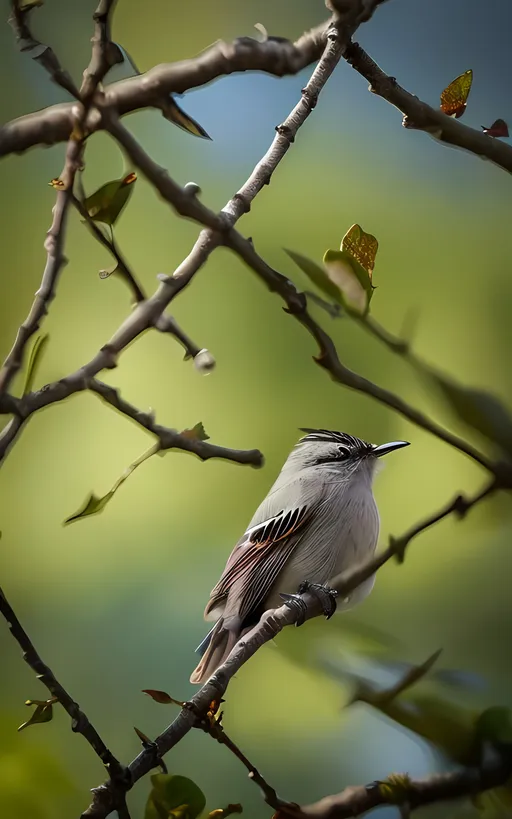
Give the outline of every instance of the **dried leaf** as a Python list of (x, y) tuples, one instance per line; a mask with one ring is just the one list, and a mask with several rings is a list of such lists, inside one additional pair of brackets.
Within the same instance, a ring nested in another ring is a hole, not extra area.
[(57, 701), (54, 697), (46, 701), (32, 700), (26, 700), (25, 705), (29, 706), (36, 705), (35, 710), (29, 720), (20, 725), (17, 730), (20, 731), (31, 725), (46, 723), (52, 720), (53, 714), (53, 703)]
[(460, 118), (464, 113), (466, 109), (468, 96), (471, 88), (473, 73), (471, 69), (456, 77), (445, 89), (441, 94), (440, 105), (442, 111), (449, 116)]
[(145, 689), (141, 691), (148, 695), (156, 702), (162, 704), (174, 704), (182, 707), (186, 704), (181, 701), (175, 699), (165, 692), (160, 690)]
[(180, 435), (190, 440), (205, 441), (209, 439), (209, 437), (205, 431), (203, 424), (199, 422), (192, 428), (181, 431)]
[(33, 382), (45, 348), (50, 337), (47, 333), (36, 338), (31, 350), (28, 362), (24, 385), (22, 392), (23, 396), (32, 390)]
[(134, 725), (134, 730), (136, 733), (141, 742), (144, 746), (150, 746), (154, 744), (152, 740), (146, 735), (136, 727)]
[(330, 298), (339, 303), (341, 300), (341, 296), (339, 288), (331, 280), (327, 274), (326, 270), (308, 258), (291, 250), (284, 248), (285, 251), (290, 257), (317, 287), (321, 290)]
[(509, 137), (509, 132), (507, 124), (503, 119), (496, 119), (489, 128), (484, 127), (486, 126), (481, 126), (484, 133), (490, 136), (495, 138), (504, 137)]
[(94, 221), (101, 222), (110, 226), (114, 225), (128, 201), (133, 190), (133, 186), (137, 179), (137, 175), (133, 172), (120, 179), (111, 181), (105, 184), (84, 200), (84, 205), (89, 215)]
[(203, 127), (195, 120), (191, 117), (178, 105), (173, 97), (170, 95), (162, 109), (165, 117), (168, 121), (172, 122), (186, 132), (198, 137), (211, 140), (211, 138)]
[(378, 246), (378, 242), (375, 236), (364, 231), (358, 224), (354, 224), (349, 229), (343, 238), (341, 245), (341, 250), (349, 252), (367, 273), (370, 280), (370, 284), (375, 263)]
[(66, 519), (63, 525), (66, 525), (78, 520), (100, 513), (112, 498), (120, 487), (138, 466), (158, 452), (160, 448), (159, 444), (155, 444), (132, 463), (118, 479), (114, 484), (111, 490), (101, 497), (91, 493), (82, 507), (75, 513)]
[(203, 793), (193, 781), (185, 777), (166, 774), (156, 774), (151, 777), (152, 787), (145, 809), (144, 819), (168, 819), (171, 815), (177, 819), (195, 819), (205, 808), (206, 800)]

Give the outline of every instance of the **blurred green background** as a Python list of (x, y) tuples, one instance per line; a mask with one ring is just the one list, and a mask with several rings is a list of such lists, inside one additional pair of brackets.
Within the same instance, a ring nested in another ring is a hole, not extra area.
[[(375, 487), (382, 520), (382, 538), (402, 531), (459, 492), (477, 489), (484, 477), (472, 462), (371, 400), (336, 386), (311, 360), (316, 348), (301, 327), (282, 312), (281, 303), (228, 251), (220, 249), (173, 305), (174, 315), (190, 335), (218, 359), (215, 374), (202, 378), (169, 337), (149, 333), (124, 353), (119, 369), (104, 376), (139, 408), (155, 407), (158, 421), (180, 429), (202, 421), (213, 442), (240, 448), (260, 447), (267, 459), (262, 471), (173, 452), (142, 465), (101, 515), (63, 527), (91, 490), (102, 495), (129, 463), (151, 444), (148, 435), (89, 395), (79, 395), (34, 417), (4, 464), (0, 479), (0, 583), (40, 652), (88, 714), (113, 752), (127, 762), (140, 748), (132, 726), (155, 736), (175, 714), (141, 694), (143, 688), (160, 688), (183, 700), (193, 693), (187, 678), (196, 661), (193, 650), (206, 631), (201, 612), (226, 558), (304, 426), (342, 429), (376, 442), (405, 437), (413, 446), (389, 459)], [(501, 170), (402, 127), (400, 113), (368, 92), (366, 81), (342, 63), (288, 155), (239, 227), (270, 263), (303, 287), (307, 284), (281, 248), (288, 247), (317, 259), (356, 221), (379, 238), (372, 314), (395, 333), (413, 309), (419, 315), (414, 340), (417, 352), (466, 383), (488, 388), (511, 405), (510, 344), (511, 281), (510, 181)], [(404, 566), (386, 565), (369, 600), (344, 620), (375, 625), (401, 642), (404, 660), (421, 661), (441, 646), (445, 665), (477, 671), (489, 680), (482, 704), (512, 704), (511, 520), (507, 498), (496, 498), (462, 523), (446, 520), (413, 544)], [(225, 727), (283, 796), (301, 804), (399, 769), (423, 775), (437, 766), (426, 746), (360, 706), (341, 716), (342, 690), (318, 671), (289, 662), (286, 633), (242, 670), (229, 688)], [(388, 73), (433, 105), (450, 79), (472, 66), (475, 78), (464, 122), (478, 128), (501, 116), (510, 122), (510, 4), (505, 0), (488, 0), (484, 17), (478, 0), (392, 0), (356, 36)], [(247, 177), (299, 95), (309, 70), (282, 81), (256, 74), (230, 77), (186, 95), (180, 102), (211, 133), (213, 143), (192, 138), (153, 112), (137, 113), (124, 122), (178, 182), (198, 181), (206, 204), (218, 210)], [(59, 819), (78, 815), (88, 802), (88, 789), (104, 779), (102, 767), (82, 738), (71, 734), (67, 717), (58, 711), (52, 723), (15, 733), (28, 714), (23, 702), (44, 693), (4, 625), (0, 623), (0, 814), (11, 819)], [(119, 0), (113, 34), (141, 68), (194, 55), (220, 37), (255, 36), (254, 23), (263, 22), (270, 33), (294, 38), (326, 16), (321, 0), (219, 0), (215, 3)], [(0, 352), (6, 354), (39, 284), (45, 260), (43, 244), (55, 195), (47, 182), (62, 171), (63, 145), (4, 159), (0, 165), (2, 244), (0, 287)], [(122, 281), (97, 277), (111, 261), (72, 212), (67, 239), (68, 261), (45, 327), (51, 337), (35, 386), (61, 377), (88, 361), (125, 317), (130, 301)], [(176, 218), (141, 178), (115, 232), (118, 243), (150, 293), (160, 272), (171, 273), (193, 244), (199, 228)], [(194, 777), (205, 792), (209, 809), (240, 800), (248, 818), (271, 814), (238, 762), (202, 733), (194, 732), (167, 757), (170, 771)], [(453, 419), (407, 367), (348, 321), (334, 321), (313, 306), (348, 365), (449, 424)], [(17, 52), (9, 26), (0, 27), (1, 109), (3, 122), (65, 98), (37, 64)], [(93, 1), (48, 0), (33, 18), (36, 35), (53, 46), (77, 81), (88, 59)], [(123, 172), (124, 161), (117, 147), (103, 134), (88, 142), (85, 181), (88, 192)], [(331, 626), (318, 623), (301, 629), (306, 653)], [(142, 781), (130, 795), (133, 818), (141, 817), (149, 783)], [(446, 806), (423, 815), (447, 817)], [(343, 617), (335, 633), (343, 642)]]

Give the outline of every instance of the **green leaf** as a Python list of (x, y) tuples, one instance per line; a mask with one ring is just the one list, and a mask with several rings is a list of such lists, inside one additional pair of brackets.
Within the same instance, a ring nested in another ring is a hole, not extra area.
[(23, 396), (32, 390), (33, 382), (45, 348), (49, 339), (49, 334), (45, 334), (37, 337), (32, 347), (28, 363), (22, 394)]
[(34, 8), (43, 6), (43, 0), (23, 0), (19, 5), (20, 11), (27, 11)]
[(101, 497), (96, 496), (94, 493), (91, 493), (83, 505), (79, 510), (64, 521), (64, 526), (75, 521), (101, 512), (114, 495), (115, 490), (113, 489), (105, 495)]
[(512, 745), (512, 710), (504, 706), (495, 706), (487, 709), (481, 713), (476, 723), (475, 729), (478, 737), (483, 741), (489, 741), (495, 743)]
[(168, 819), (173, 816), (177, 819), (195, 819), (204, 810), (206, 803), (205, 797), (201, 790), (192, 780), (178, 775), (156, 774), (151, 777), (152, 787), (145, 809), (144, 819)]
[(168, 121), (172, 122), (186, 132), (198, 137), (211, 140), (211, 138), (203, 127), (195, 120), (191, 117), (178, 105), (173, 97), (170, 95), (162, 109), (164, 116)]
[(285, 251), (297, 265), (308, 277), (313, 283), (317, 287), (325, 293), (330, 298), (341, 304), (341, 294), (338, 286), (331, 281), (325, 269), (320, 266), (310, 259), (289, 249), (284, 248)]
[(204, 427), (202, 422), (198, 422), (193, 428), (183, 430), (180, 435), (191, 440), (204, 441), (209, 440), (209, 437), (205, 431)]
[(464, 386), (432, 370), (427, 371), (440, 389), (445, 399), (450, 405), (452, 410), (465, 425), (475, 430), (512, 457), (512, 416), (501, 400), (492, 394), (480, 389)]
[(84, 205), (91, 219), (95, 221), (104, 223), (112, 227), (115, 223), (126, 205), (133, 190), (137, 177), (135, 173), (131, 172), (121, 179), (111, 181), (105, 184), (84, 200)]
[(75, 521), (100, 513), (106, 506), (120, 487), (138, 466), (155, 454), (159, 451), (160, 445), (157, 443), (135, 460), (116, 481), (110, 491), (100, 498), (92, 492), (79, 510), (64, 521), (63, 525), (67, 525)]
[(329, 278), (337, 287), (341, 295), (341, 302), (348, 312), (363, 316), (367, 314), (373, 291), (371, 279), (368, 273), (362, 266), (348, 251), (330, 249), (324, 254), (323, 261)]
[(36, 705), (35, 710), (29, 720), (28, 720), (18, 727), (18, 732), (21, 731), (27, 727), (32, 725), (44, 723), (51, 721), (53, 716), (53, 704), (56, 700), (53, 698), (47, 701), (29, 700), (24, 703), (28, 706)]

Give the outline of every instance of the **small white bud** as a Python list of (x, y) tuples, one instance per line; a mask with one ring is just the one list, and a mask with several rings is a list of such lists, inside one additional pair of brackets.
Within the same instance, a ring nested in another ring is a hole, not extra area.
[(201, 188), (197, 183), (193, 182), (189, 182), (185, 184), (184, 189), (185, 193), (190, 196), (196, 196), (201, 194)]
[(198, 372), (204, 375), (210, 374), (216, 366), (216, 362), (214, 356), (205, 348), (199, 351), (194, 358), (194, 365)]

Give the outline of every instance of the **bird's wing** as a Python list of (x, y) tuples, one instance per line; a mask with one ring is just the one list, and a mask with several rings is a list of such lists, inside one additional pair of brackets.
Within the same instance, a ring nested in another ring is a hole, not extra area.
[(236, 613), (242, 622), (263, 603), (278, 576), (300, 539), (304, 525), (312, 519), (312, 505), (303, 504), (290, 509), (280, 511), (275, 515), (257, 524), (250, 526), (232, 551), (220, 580), (212, 591), (205, 613), (206, 617), (225, 602), (231, 590), (237, 585), (237, 604)]

